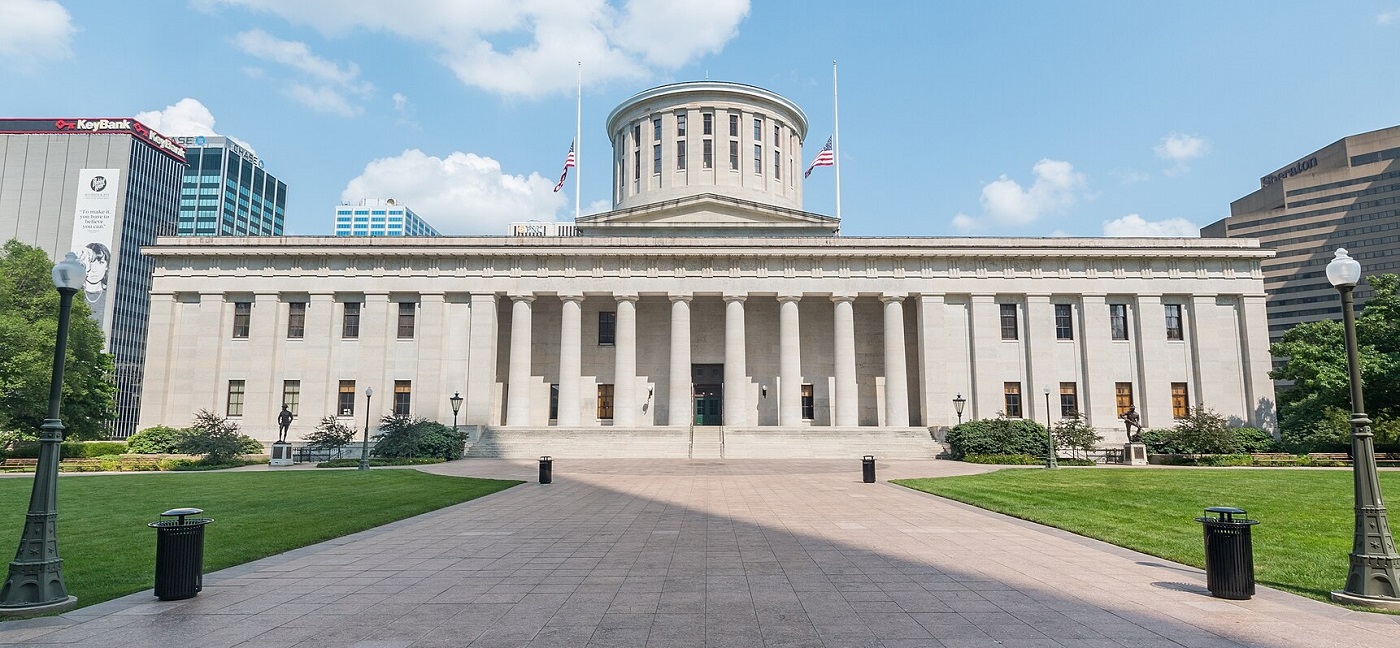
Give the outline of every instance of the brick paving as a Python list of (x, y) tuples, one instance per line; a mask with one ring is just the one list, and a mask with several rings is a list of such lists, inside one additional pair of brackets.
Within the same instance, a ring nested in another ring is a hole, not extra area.
[(988, 468), (941, 461), (879, 462), (879, 484), (862, 484), (859, 461), (757, 461), (615, 460), (555, 461), (553, 485), (534, 484), (534, 463), (472, 459), (428, 468), (434, 472), (528, 479), (533, 482), (478, 500), (206, 576), (204, 593), (187, 601), (159, 602), (148, 591), (54, 617), (0, 623), (0, 645), (350, 647), (355, 648), (654, 647), (1118, 647), (1348, 646), (1400, 647), (1400, 616), (1360, 613), (1265, 588), (1251, 601), (1224, 601), (1207, 596), (1201, 571), (884, 483), (883, 479), (977, 472)]

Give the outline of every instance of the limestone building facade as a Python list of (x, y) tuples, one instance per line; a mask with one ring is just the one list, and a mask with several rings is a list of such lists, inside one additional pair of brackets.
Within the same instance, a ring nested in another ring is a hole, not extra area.
[[(508, 439), (513, 432), (542, 440), (607, 435), (626, 453), (629, 439), (694, 439), (698, 431), (721, 430), (733, 449), (765, 439), (928, 437), (959, 421), (952, 399), (966, 398), (963, 420), (1004, 415), (1046, 421), (1081, 413), (1111, 441), (1124, 440), (1119, 414), (1131, 403), (1147, 427), (1166, 427), (1190, 405), (1206, 404), (1242, 424), (1272, 426), (1273, 399), (1260, 263), (1271, 255), (1249, 239), (1074, 239), (841, 237), (835, 219), (802, 211), (796, 178), (807, 120), (792, 103), (750, 86), (704, 82), (651, 89), (623, 103), (608, 122), (615, 147), (616, 208), (540, 236), (401, 238), (163, 239), (145, 251), (157, 260), (142, 425), (183, 424), (201, 407), (236, 418), (258, 439), (275, 439), (275, 416), (284, 402), (294, 407), (303, 430), (328, 413), (354, 426), (365, 420), (366, 386), (373, 420), (392, 411), (452, 422), (451, 394), (464, 398), (459, 418), (480, 439)], [(741, 151), (757, 133), (767, 139), (739, 169), (686, 164), (675, 177), (677, 115), (686, 115), (686, 139), (703, 140), (706, 113), (726, 141), (730, 113), (739, 115)], [(660, 165), (654, 170), (632, 138), (651, 129), (660, 114)]]

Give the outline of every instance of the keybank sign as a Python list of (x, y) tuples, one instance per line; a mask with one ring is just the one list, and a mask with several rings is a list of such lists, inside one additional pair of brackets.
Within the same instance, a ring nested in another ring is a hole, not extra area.
[(1299, 161), (1288, 167), (1269, 175), (1260, 178), (1261, 188), (1269, 186), (1286, 178), (1295, 176), (1313, 168), (1317, 165), (1317, 158), (1315, 156), (1305, 160)]

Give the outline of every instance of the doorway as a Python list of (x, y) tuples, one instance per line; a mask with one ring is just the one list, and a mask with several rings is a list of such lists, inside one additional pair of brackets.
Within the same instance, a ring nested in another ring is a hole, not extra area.
[(692, 365), (693, 403), (693, 424), (699, 426), (715, 426), (722, 425), (723, 419), (722, 405), (723, 401), (723, 364), (718, 364)]

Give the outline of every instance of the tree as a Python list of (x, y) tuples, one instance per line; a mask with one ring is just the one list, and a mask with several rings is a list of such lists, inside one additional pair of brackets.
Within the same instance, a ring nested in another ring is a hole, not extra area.
[(447, 460), (462, 458), (466, 438), (464, 434), (449, 427), (425, 418), (412, 419), (406, 416), (387, 415), (381, 420), (380, 433), (374, 437), (376, 444), (371, 452), (372, 456), (387, 458), (441, 457)]
[[(1285, 363), (1270, 374), (1274, 379), (1292, 381), (1292, 385), (1281, 390), (1278, 395), (1281, 431), (1287, 436), (1313, 436), (1306, 431), (1329, 427), (1324, 422), (1330, 407), (1351, 412), (1349, 374), (1343, 324), (1338, 321), (1322, 321), (1300, 324), (1291, 328), (1269, 350), (1275, 358), (1286, 358)], [(1358, 352), (1365, 391), (1367, 412), (1376, 423), (1400, 419), (1400, 275), (1382, 274), (1366, 278), (1373, 293), (1357, 317)]]
[(189, 428), (189, 434), (181, 438), (178, 445), (180, 452), (187, 454), (204, 456), (203, 461), (209, 464), (223, 464), (236, 457), (247, 452), (246, 436), (240, 434), (238, 425), (207, 410), (200, 410)]
[[(0, 249), (0, 430), (14, 432), (22, 439), (35, 439), (47, 413), (60, 298), (52, 283), (51, 273), (54, 263), (42, 250), (11, 240)], [(62, 419), (67, 439), (99, 439), (108, 436), (108, 424), (115, 416), (114, 366), (112, 356), (102, 351), (103, 334), (85, 302), (79, 297), (72, 306), (63, 389)]]
[(1099, 442), (1103, 440), (1102, 436), (1080, 416), (1077, 414), (1071, 418), (1064, 419), (1052, 427), (1054, 439), (1057, 448), (1068, 448), (1076, 459), (1080, 450), (1086, 454), (1097, 448)]
[(340, 422), (333, 416), (328, 415), (322, 418), (310, 433), (303, 435), (303, 439), (309, 442), (309, 447), (316, 449), (334, 449), (339, 457), (341, 448), (350, 442), (354, 435), (354, 430)]

